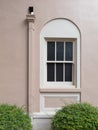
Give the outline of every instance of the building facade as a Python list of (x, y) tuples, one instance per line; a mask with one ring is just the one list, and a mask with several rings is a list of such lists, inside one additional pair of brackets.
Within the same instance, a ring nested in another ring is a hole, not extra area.
[[(57, 110), (66, 104), (77, 102), (87, 102), (93, 105), (98, 106), (97, 78), (98, 68), (98, 60), (97, 56), (98, 54), (98, 23), (98, 7), (98, 0), (91, 1), (87, 0), (75, 0), (77, 1), (70, 0), (39, 0), (23, 0), (19, 1), (11, 0), (7, 1), (5, 0), (1, 0), (0, 3), (0, 103), (16, 104), (19, 106), (26, 106), (30, 114), (33, 119), (34, 130), (45, 129), (50, 129), (50, 122), (51, 118), (55, 112)], [(31, 14), (30, 12), (29, 7), (31, 7)]]

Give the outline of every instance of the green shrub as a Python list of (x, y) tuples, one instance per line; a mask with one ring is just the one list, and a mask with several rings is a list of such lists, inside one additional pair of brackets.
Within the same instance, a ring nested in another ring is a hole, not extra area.
[(56, 113), (52, 120), (52, 124), (51, 122), (52, 128), (54, 130), (98, 130), (98, 109), (91, 105), (86, 103), (81, 103), (79, 104), (72, 104), (64, 107)]
[(16, 106), (15, 105), (1, 104), (0, 107), (0, 130), (30, 130), (32, 129), (31, 120), (28, 114), (27, 115), (23, 109)]

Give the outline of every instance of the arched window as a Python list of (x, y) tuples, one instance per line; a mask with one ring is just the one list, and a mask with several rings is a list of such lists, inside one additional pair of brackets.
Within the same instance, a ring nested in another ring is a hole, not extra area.
[(66, 88), (80, 88), (80, 33), (76, 25), (71, 22), (71, 21), (64, 19), (56, 19), (47, 23), (42, 29), (40, 35), (40, 87), (43, 88)]

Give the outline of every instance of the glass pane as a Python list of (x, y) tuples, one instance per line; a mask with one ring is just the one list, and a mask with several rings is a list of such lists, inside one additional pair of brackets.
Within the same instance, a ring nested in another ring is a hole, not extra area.
[(64, 43), (62, 42), (57, 42), (56, 47), (56, 60), (60, 61), (61, 59), (61, 61), (64, 60)]
[(71, 82), (72, 80), (72, 64), (70, 63), (66, 63), (65, 66), (65, 81), (67, 81)]
[(48, 42), (47, 45), (47, 60), (51, 60), (49, 61), (54, 60), (55, 60), (55, 42)]
[(54, 81), (54, 71), (55, 73), (54, 68), (54, 64), (52, 63), (48, 63), (47, 66), (47, 81)]
[(67, 62), (68, 61), (72, 61), (73, 59), (73, 43), (71, 42), (66, 42), (66, 48), (65, 52), (67, 54), (65, 54)]
[(57, 63), (56, 66), (56, 81), (63, 81), (63, 64), (61, 63)]

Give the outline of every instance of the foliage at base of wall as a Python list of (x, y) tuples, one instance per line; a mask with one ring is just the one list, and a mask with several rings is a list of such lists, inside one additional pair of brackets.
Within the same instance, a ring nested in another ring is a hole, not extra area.
[(55, 130), (98, 130), (98, 109), (95, 107), (87, 103), (80, 103), (78, 104), (73, 104), (66, 106), (64, 106), (61, 110), (57, 111), (57, 112), (53, 118), (52, 121), (51, 126), (52, 124), (52, 129)]
[(15, 105), (1, 104), (0, 107), (0, 130), (30, 130), (32, 129), (31, 120), (28, 114), (26, 114), (26, 113), (23, 109), (16, 106)]

